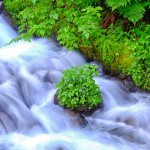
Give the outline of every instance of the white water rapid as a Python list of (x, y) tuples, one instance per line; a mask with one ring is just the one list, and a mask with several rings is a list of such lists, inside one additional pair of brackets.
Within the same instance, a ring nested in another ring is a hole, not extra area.
[(17, 33), (13, 30), (2, 15), (0, 17), (0, 150), (150, 150), (150, 94), (146, 93), (129, 93), (123, 85), (114, 79), (108, 79), (102, 74), (100, 66), (99, 69), (100, 76), (95, 78), (96, 83), (100, 85), (100, 89), (102, 93), (104, 109), (98, 110), (90, 116), (84, 118), (88, 121), (88, 125), (81, 127), (77, 121), (79, 116), (71, 115), (68, 111), (53, 103), (56, 90), (54, 85), (61, 79), (61, 71), (74, 65), (80, 66), (87, 61), (77, 51), (71, 51), (67, 52), (65, 48), (59, 47), (53, 41), (49, 41), (45, 39), (36, 39), (29, 42), (20, 41), (9, 45), (5, 44), (15, 37), (17, 37)]

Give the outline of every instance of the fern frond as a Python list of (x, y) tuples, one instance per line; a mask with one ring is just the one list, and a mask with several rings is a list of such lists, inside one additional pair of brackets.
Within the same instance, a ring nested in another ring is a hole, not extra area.
[(129, 5), (127, 4), (131, 2), (131, 0), (106, 0), (106, 4), (110, 7), (113, 9), (111, 10), (114, 10), (120, 7), (123, 7)]
[(132, 4), (125, 6), (127, 7), (121, 7), (118, 9), (121, 15), (122, 14), (125, 18), (129, 18), (127, 19), (129, 20), (135, 24), (136, 22), (143, 18), (145, 11), (145, 3), (142, 4), (138, 2)]
[(150, 2), (145, 2), (142, 4), (144, 7), (149, 6), (150, 9)]

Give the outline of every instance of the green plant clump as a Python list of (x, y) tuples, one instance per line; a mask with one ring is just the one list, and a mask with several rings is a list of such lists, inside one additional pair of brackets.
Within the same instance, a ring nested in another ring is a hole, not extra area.
[(60, 81), (56, 86), (58, 88), (56, 94), (59, 100), (59, 104), (64, 107), (79, 111), (91, 109), (93, 108), (102, 102), (102, 100), (100, 92), (99, 87), (95, 82), (93, 78), (94, 75), (98, 75), (97, 67), (93, 65), (83, 65), (83, 67), (79, 68), (75, 66), (74, 66), (70, 69), (65, 70), (62, 72), (63, 76)]

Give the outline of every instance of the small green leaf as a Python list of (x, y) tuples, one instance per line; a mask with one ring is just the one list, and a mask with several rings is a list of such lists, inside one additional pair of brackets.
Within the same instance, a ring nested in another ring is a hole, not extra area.
[(88, 40), (89, 37), (89, 33), (86, 33), (85, 36)]
[(33, 4), (35, 4), (37, 0), (31, 0)]
[(53, 14), (53, 18), (57, 20), (58, 18), (58, 14)]

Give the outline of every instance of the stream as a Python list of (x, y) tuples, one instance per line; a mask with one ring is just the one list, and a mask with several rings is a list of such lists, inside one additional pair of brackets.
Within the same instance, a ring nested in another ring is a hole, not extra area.
[(54, 96), (56, 92), (55, 86), (62, 76), (61, 72), (65, 69), (69, 68), (72, 66), (82, 66), (83, 63), (87, 63), (85, 58), (78, 51), (69, 51), (64, 47), (60, 47), (52, 40), (47, 40), (43, 38), (32, 39), (31, 42), (19, 41), (16, 43), (6, 44), (19, 35), (11, 28), (11, 27), (3, 15), (0, 15), (0, 136), (0, 150), (150, 150), (150, 93), (139, 92), (129, 93), (125, 86), (115, 79), (107, 76), (103, 74), (101, 65), (97, 64), (96, 62), (92, 62), (93, 64), (98, 65), (99, 76), (94, 78), (96, 83), (99, 85), (102, 95), (104, 108), (96, 111), (90, 116), (84, 116), (88, 124), (84, 126), (79, 125), (77, 120), (80, 119), (78, 115), (72, 114), (58, 105), (54, 105)]

